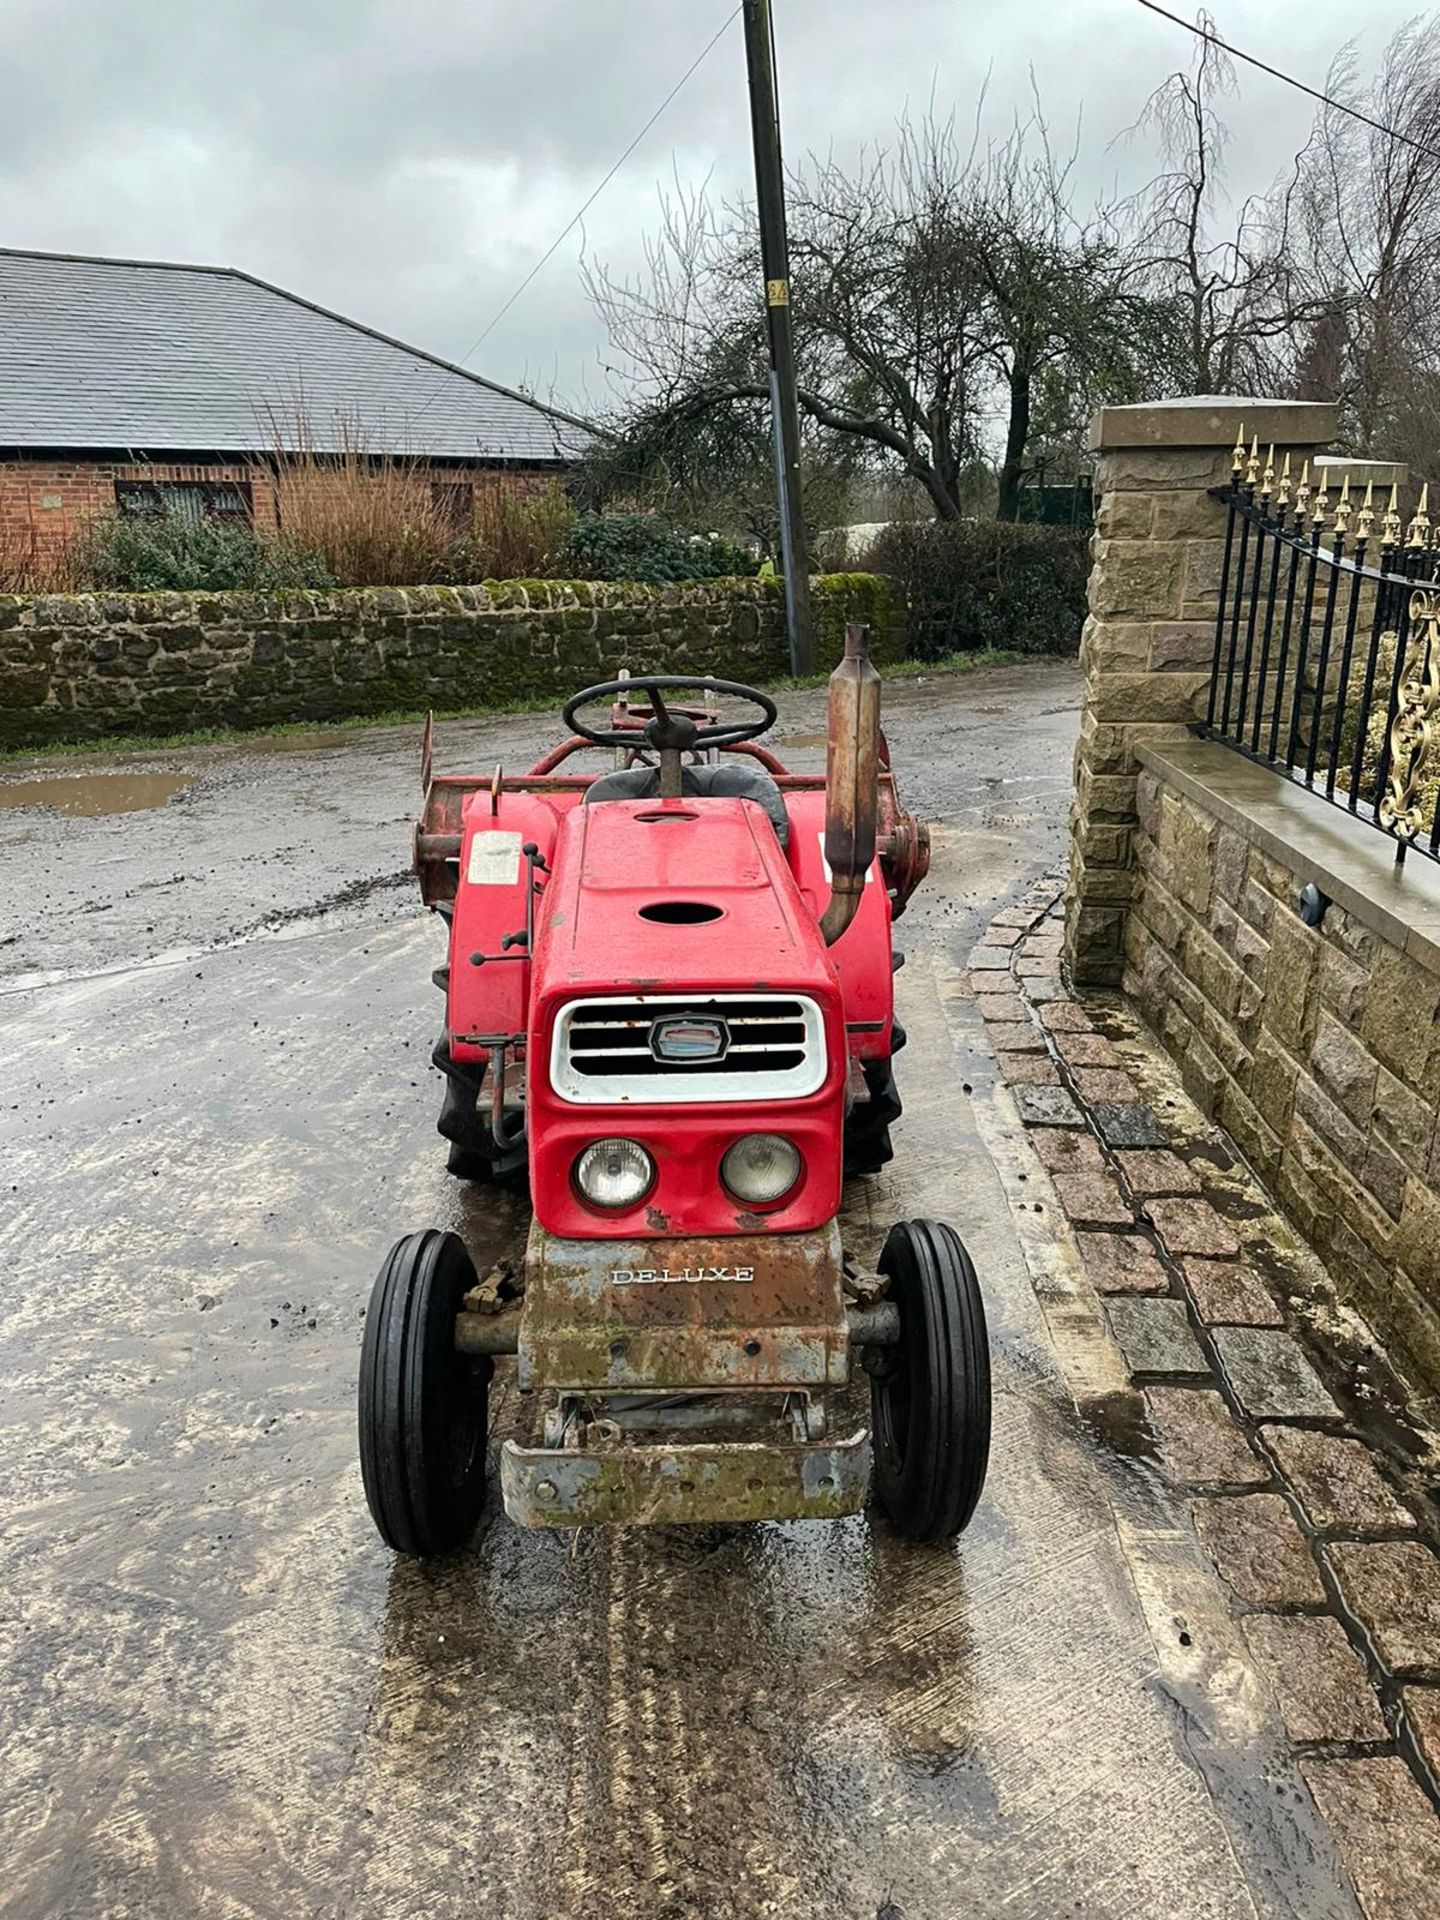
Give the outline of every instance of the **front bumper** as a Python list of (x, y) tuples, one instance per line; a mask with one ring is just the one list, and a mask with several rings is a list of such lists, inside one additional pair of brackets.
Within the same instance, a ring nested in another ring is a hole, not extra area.
[(500, 1457), (505, 1511), (529, 1528), (840, 1517), (862, 1506), (869, 1480), (870, 1438), (863, 1429), (848, 1439), (822, 1438), (825, 1396), (850, 1378), (850, 1329), (843, 1293), (843, 1255), (837, 1223), (803, 1234), (763, 1232), (710, 1239), (574, 1240), (550, 1235), (535, 1220), (527, 1247), (526, 1286), (517, 1339), (517, 1380), (521, 1390), (552, 1397), (543, 1447), (506, 1443)]
[(849, 1376), (849, 1339), (842, 1284), (843, 1255), (837, 1223), (804, 1234), (758, 1233), (709, 1239), (575, 1240), (551, 1235), (533, 1220), (527, 1245), (525, 1294), (518, 1341), (517, 1381), (521, 1390), (595, 1393), (783, 1388), (815, 1392), (844, 1384)]
[(526, 1448), (508, 1440), (501, 1450), (501, 1482), (506, 1513), (519, 1524), (533, 1528), (837, 1518), (858, 1511), (866, 1497), (871, 1461), (869, 1433), (863, 1429), (846, 1440), (790, 1444), (723, 1441), (676, 1444), (616, 1444), (585, 1450)]

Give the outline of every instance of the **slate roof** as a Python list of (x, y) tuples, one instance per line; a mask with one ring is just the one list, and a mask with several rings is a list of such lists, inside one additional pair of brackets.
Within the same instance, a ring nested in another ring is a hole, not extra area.
[(233, 269), (71, 256), (0, 248), (0, 449), (126, 449), (136, 453), (264, 451), (296, 436), (294, 420), (303, 413), (309, 443), (320, 452), (339, 448), (348, 422), (358, 422), (366, 448), (374, 453), (551, 464), (577, 459), (592, 436), (583, 423)]

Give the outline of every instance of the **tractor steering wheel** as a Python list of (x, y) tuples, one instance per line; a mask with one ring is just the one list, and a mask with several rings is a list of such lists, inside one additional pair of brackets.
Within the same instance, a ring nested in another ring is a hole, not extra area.
[[(695, 748), (728, 746), (759, 737), (775, 723), (779, 710), (766, 694), (743, 684), (720, 679), (681, 675), (641, 675), (598, 684), (580, 692), (565, 705), (562, 718), (574, 734), (599, 746), (633, 747), (638, 739), (635, 729), (589, 727), (577, 716), (581, 708), (601, 698), (644, 693), (654, 713), (643, 728), (643, 738), (656, 749), (685, 752)], [(761, 710), (760, 720), (723, 723), (699, 722), (688, 713), (668, 708), (662, 694), (685, 689), (727, 695), (750, 703)]]

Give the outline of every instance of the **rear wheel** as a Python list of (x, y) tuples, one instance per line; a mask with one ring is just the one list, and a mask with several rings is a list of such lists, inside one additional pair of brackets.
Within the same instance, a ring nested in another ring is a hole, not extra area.
[(446, 1168), (452, 1176), (476, 1182), (492, 1182), (512, 1187), (524, 1187), (528, 1162), (525, 1137), (507, 1147), (497, 1146), (487, 1113), (482, 1113), (479, 1102), (485, 1083), (485, 1066), (456, 1063), (451, 1058), (446, 1040), (442, 1035), (432, 1054), (432, 1060), (445, 1076), (445, 1092), (436, 1125), (439, 1132), (450, 1144)]
[(455, 1350), (455, 1322), (466, 1292), (477, 1283), (474, 1266), (456, 1234), (429, 1229), (397, 1241), (379, 1272), (366, 1316), (359, 1383), (359, 1442), (364, 1489), (371, 1514), (384, 1540), (398, 1553), (420, 1557), (453, 1551), (470, 1538), (484, 1503), (489, 1383), (494, 1365), (488, 1356), (463, 1356)]
[(989, 1352), (983, 1305), (974, 1267), (958, 1235), (945, 1223), (922, 1220), (898, 1223), (891, 1231), (878, 1265), (889, 1281), (888, 1297), (899, 1308), (900, 1344), (875, 1350), (871, 1368), (876, 1494), (883, 1511), (899, 1532), (916, 1540), (939, 1541), (958, 1535), (971, 1519), (984, 1484), (989, 1454), (991, 1415)]
[(891, 1124), (901, 1116), (902, 1108), (890, 1060), (880, 1060), (861, 1063), (870, 1098), (853, 1107), (846, 1116), (843, 1134), (843, 1173), (846, 1178), (878, 1172), (894, 1158), (890, 1134)]

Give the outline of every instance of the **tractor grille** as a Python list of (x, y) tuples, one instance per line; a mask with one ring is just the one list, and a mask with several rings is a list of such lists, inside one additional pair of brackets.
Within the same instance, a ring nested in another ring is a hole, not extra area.
[[(557, 1021), (552, 1052), (552, 1083), (562, 1098), (585, 1105), (635, 1102), (726, 1101), (797, 1098), (814, 1092), (824, 1083), (826, 1068), (823, 1020), (818, 1004), (805, 997), (717, 995), (600, 999), (577, 1002), (565, 1008)], [(664, 1058), (670, 1037), (680, 1030), (689, 1049), (697, 1044), (694, 1028), (719, 1036), (713, 1058)]]

